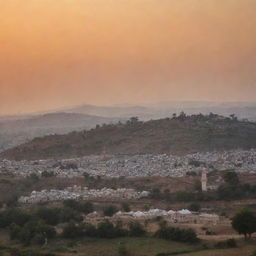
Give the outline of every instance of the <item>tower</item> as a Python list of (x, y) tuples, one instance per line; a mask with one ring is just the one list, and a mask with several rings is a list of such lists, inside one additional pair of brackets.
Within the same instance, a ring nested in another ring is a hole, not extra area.
[(202, 191), (205, 192), (207, 191), (207, 170), (205, 169), (202, 170), (201, 179)]

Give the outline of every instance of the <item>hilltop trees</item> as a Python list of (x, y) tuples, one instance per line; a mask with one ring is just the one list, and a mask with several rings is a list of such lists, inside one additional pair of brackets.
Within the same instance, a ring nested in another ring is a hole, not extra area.
[[(227, 150), (239, 148), (244, 149), (254, 148), (256, 145), (255, 141), (256, 137), (256, 123), (237, 120), (233, 117), (224, 117), (213, 114), (205, 115), (201, 114), (195, 115), (188, 115), (183, 112), (179, 114), (175, 114), (170, 118), (166, 118), (157, 120), (141, 121), (137, 118), (133, 117), (123, 124), (120, 123), (104, 125), (87, 131), (75, 132), (63, 135), (53, 135), (42, 138), (37, 138), (27, 143), (0, 153), (0, 158), (13, 159), (19, 160), (26, 159), (42, 159), (64, 157), (77, 157), (102, 153), (102, 148), (107, 147), (109, 154), (157, 154), (178, 152), (182, 154), (200, 151)], [(71, 162), (58, 167), (62, 169), (76, 169), (79, 167)]]

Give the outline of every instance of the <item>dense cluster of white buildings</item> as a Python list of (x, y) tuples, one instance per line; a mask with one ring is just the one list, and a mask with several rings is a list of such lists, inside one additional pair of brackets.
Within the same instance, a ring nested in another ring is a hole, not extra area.
[(116, 217), (125, 216), (131, 216), (135, 218), (142, 218), (162, 216), (170, 216), (176, 214), (188, 215), (192, 214), (192, 212), (186, 209), (183, 209), (179, 211), (175, 211), (171, 210), (168, 211), (160, 209), (151, 209), (147, 211), (138, 211), (122, 212), (120, 211), (115, 214)]
[[(189, 223), (216, 224), (220, 221), (220, 219), (219, 215), (206, 213), (192, 212), (187, 209), (178, 210), (178, 211), (173, 210), (165, 211), (167, 210), (157, 209), (151, 209), (147, 211), (136, 211), (124, 212), (120, 211), (111, 217), (107, 217), (108, 218), (115, 220), (121, 220), (119, 219), (127, 220), (131, 220), (135, 219), (140, 220), (148, 220), (153, 219), (157, 217), (161, 217), (169, 222), (174, 223)], [(85, 221), (92, 220), (96, 220), (100, 221), (106, 217), (103, 216), (97, 212), (95, 211), (85, 216)]]
[(56, 202), (70, 199), (77, 200), (105, 199), (128, 199), (128, 200), (141, 198), (146, 197), (150, 194), (146, 191), (139, 192), (132, 189), (120, 188), (115, 190), (107, 188), (99, 189), (89, 189), (86, 187), (75, 186), (73, 187), (69, 187), (63, 190), (56, 190), (56, 189), (37, 191), (32, 191), (31, 196), (23, 196), (18, 199), (19, 203), (26, 204), (33, 204), (47, 202)]
[(235, 151), (216, 152), (206, 153), (198, 153), (181, 156), (177, 156), (164, 154), (160, 155), (145, 155), (123, 156), (109, 156), (105, 157), (101, 156), (88, 156), (80, 158), (59, 160), (49, 159), (51, 160), (25, 161), (14, 161), (4, 160), (0, 161), (0, 173), (3, 173), (26, 177), (33, 173), (40, 175), (45, 171), (50, 172), (59, 177), (76, 177), (81, 176), (85, 173), (91, 176), (97, 176), (118, 177), (122, 176), (127, 177), (157, 176), (168, 177), (178, 177), (185, 176), (187, 172), (191, 171), (200, 172), (204, 166), (210, 171), (213, 170), (220, 170), (233, 169), (239, 172), (256, 172), (256, 150), (245, 151), (237, 150)]

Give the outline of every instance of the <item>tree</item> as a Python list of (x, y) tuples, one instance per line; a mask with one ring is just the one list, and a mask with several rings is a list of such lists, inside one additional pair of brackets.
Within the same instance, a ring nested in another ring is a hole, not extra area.
[(127, 202), (123, 202), (125, 203), (122, 203), (122, 208), (124, 212), (130, 212), (131, 210), (129, 204)]
[[(39, 222), (36, 226), (34, 233), (34, 236), (37, 237), (37, 242), (43, 244), (47, 244), (48, 239), (51, 239), (55, 237), (56, 235), (56, 233), (55, 228), (49, 225), (45, 224), (41, 222)], [(40, 236), (40, 240), (39, 238)]]
[(152, 189), (150, 194), (151, 198), (155, 199), (159, 199), (161, 196), (161, 192), (159, 188), (154, 188)]
[(71, 222), (69, 223), (65, 226), (63, 230), (62, 235), (64, 238), (68, 238), (71, 239), (84, 236), (83, 227), (80, 225), (75, 224), (77, 223)]
[(82, 209), (83, 213), (88, 214), (94, 211), (94, 205), (90, 202), (86, 202), (82, 204)]
[(53, 171), (43, 171), (41, 174), (42, 177), (47, 178), (55, 176)]
[(184, 111), (181, 111), (178, 117), (179, 120), (184, 121), (186, 119), (186, 115)]
[(135, 125), (139, 123), (139, 121), (138, 117), (131, 117), (126, 123), (127, 125), (131, 125), (131, 126)]
[(41, 207), (43, 208), (39, 208), (36, 213), (36, 217), (37, 215), (38, 217), (46, 222), (46, 224), (53, 225), (57, 225), (60, 221), (60, 216), (59, 218), (60, 213), (60, 209), (58, 208), (51, 208)]
[(9, 235), (11, 240), (14, 240), (19, 238), (19, 235), (21, 231), (21, 227), (18, 225), (14, 223), (13, 222), (10, 226), (9, 231)]
[(66, 199), (68, 200), (64, 200), (63, 205), (66, 207), (68, 207), (72, 209), (77, 210), (80, 208), (80, 205), (78, 201), (71, 199)]
[(194, 187), (195, 191), (200, 192), (202, 192), (202, 184), (200, 180), (198, 179), (196, 179), (194, 183)]
[(100, 238), (113, 238), (117, 237), (117, 231), (113, 224), (111, 222), (107, 221), (102, 221), (104, 222), (100, 222), (97, 229), (97, 233)]
[(156, 230), (155, 236), (159, 238), (169, 240), (181, 242), (191, 243), (195, 243), (199, 241), (198, 236), (197, 238), (196, 232), (192, 229), (183, 229), (176, 227), (160, 227), (160, 228), (157, 232)]
[(18, 208), (12, 208), (1, 212), (0, 215), (0, 228), (4, 228), (8, 226), (13, 223), (18, 224), (16, 225), (22, 226), (26, 223), (31, 219), (31, 215), (28, 212)]
[(102, 211), (104, 212), (104, 216), (107, 216), (112, 217), (118, 210), (115, 206), (111, 205), (107, 207)]
[(86, 180), (91, 176), (86, 172), (84, 172), (83, 175)]
[(192, 211), (196, 212), (200, 211), (201, 207), (200, 204), (196, 203), (191, 203), (188, 208), (191, 212)]
[(32, 181), (37, 182), (39, 179), (38, 175), (36, 173), (32, 173), (29, 175), (29, 179), (34, 180)]
[(79, 212), (73, 209), (68, 207), (63, 207), (65, 208), (61, 208), (60, 207), (59, 218), (58, 222), (62, 223), (71, 221), (71, 220), (75, 221), (80, 222), (84, 219), (83, 218)]
[(251, 239), (251, 233), (252, 235), (255, 231), (256, 233), (256, 218), (255, 213), (250, 210), (246, 209), (243, 209), (232, 218), (232, 226), (239, 234), (243, 234), (246, 241), (247, 238)]
[(26, 223), (23, 227), (21, 227), (15, 224), (10, 225), (10, 229), (9, 236), (10, 234), (10, 239), (14, 240), (14, 239), (19, 241), (26, 245), (30, 244), (32, 240), (37, 243), (42, 244), (47, 244), (48, 240), (53, 238), (56, 236), (56, 232), (54, 228), (54, 227), (47, 225), (40, 221), (31, 221)]
[(230, 116), (231, 120), (236, 121), (238, 120), (235, 114), (231, 114)]
[(130, 223), (129, 224), (129, 235), (133, 237), (139, 237), (144, 236), (146, 232), (145, 230), (139, 222), (132, 222)]
[(231, 170), (229, 170), (225, 172), (223, 177), (225, 182), (232, 186), (235, 186), (239, 184), (239, 180), (238, 176), (236, 172)]

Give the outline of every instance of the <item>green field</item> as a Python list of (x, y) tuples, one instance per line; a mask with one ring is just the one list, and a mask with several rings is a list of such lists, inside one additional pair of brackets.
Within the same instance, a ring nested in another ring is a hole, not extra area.
[[(3, 241), (1, 241), (0, 251), (0, 255), (7, 256), (25, 256), (29, 255), (33, 256), (37, 254), (31, 254), (30, 251), (33, 252), (47, 253), (51, 252), (59, 256), (69, 256), (73, 255), (82, 256), (118, 256), (118, 249), (121, 243), (126, 246), (128, 252), (127, 256), (155, 256), (160, 253), (169, 253), (169, 255), (210, 256), (250, 256), (256, 247), (253, 242), (249, 243), (240, 242), (238, 248), (226, 249), (203, 249), (202, 244), (192, 245), (153, 238), (129, 238), (107, 239), (100, 239), (84, 238), (86, 239), (74, 240), (69, 240), (57, 239), (51, 242), (47, 247), (43, 248), (31, 246), (29, 247), (21, 247), (20, 245), (13, 243), (8, 243), (7, 247), (12, 248), (11, 250), (3, 247)], [(20, 254), (12, 254), (13, 248), (15, 248), (24, 253)]]
[(174, 253), (186, 251), (192, 251), (199, 248), (201, 246), (187, 245), (187, 244), (168, 241), (152, 238), (129, 238), (107, 239), (84, 239), (72, 242), (68, 241), (57, 241), (51, 244), (51, 251), (58, 253), (76, 252), (76, 255), (91, 256), (113, 256), (118, 255), (118, 249), (121, 244), (125, 245), (130, 255), (136, 255), (141, 256), (145, 255), (150, 256), (154, 256), (159, 253), (166, 252)]

